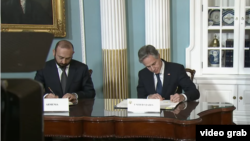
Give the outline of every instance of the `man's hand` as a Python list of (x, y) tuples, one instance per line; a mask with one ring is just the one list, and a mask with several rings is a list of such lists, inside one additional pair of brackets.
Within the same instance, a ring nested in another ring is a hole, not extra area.
[(76, 100), (76, 95), (74, 94), (67, 93), (61, 98), (68, 98), (70, 100), (68, 101), (72, 101)]
[(46, 95), (45, 98), (58, 98), (58, 96), (52, 93), (50, 93)]
[(173, 102), (178, 103), (176, 102), (181, 102), (185, 100), (184, 96), (181, 94), (175, 93), (177, 94), (171, 95), (170, 96), (170, 100)]
[(148, 96), (148, 99), (160, 99), (160, 101), (164, 100), (164, 98), (162, 98), (162, 96), (160, 94), (156, 93), (157, 94), (152, 94)]

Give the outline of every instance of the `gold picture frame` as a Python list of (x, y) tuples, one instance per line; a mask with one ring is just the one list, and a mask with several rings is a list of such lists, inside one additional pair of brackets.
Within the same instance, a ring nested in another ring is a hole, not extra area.
[[(66, 33), (65, 16), (65, 0), (51, 0), (52, 8), (52, 13), (53, 17), (51, 19), (53, 18), (53, 23), (49, 24), (11, 24), (1, 23), (1, 32), (46, 32), (54, 34), (54, 37), (66, 37)], [(2, 18), (3, 19), (3, 15)], [(3, 22), (3, 20), (1, 21)]]

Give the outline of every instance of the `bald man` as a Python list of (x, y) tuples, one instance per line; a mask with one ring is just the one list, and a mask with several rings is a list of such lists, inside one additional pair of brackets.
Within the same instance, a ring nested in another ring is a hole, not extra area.
[(95, 96), (95, 91), (91, 77), (88, 70), (88, 66), (85, 64), (80, 62), (73, 59), (74, 49), (73, 44), (70, 42), (66, 40), (60, 40), (56, 45), (54, 50), (53, 51), (54, 59), (47, 61), (45, 67), (41, 70), (37, 71), (36, 76), (35, 74), (35, 79), (43, 84), (45, 92), (44, 94), (44, 98), (67, 98), (71, 101), (75, 100), (79, 98), (94, 98)]

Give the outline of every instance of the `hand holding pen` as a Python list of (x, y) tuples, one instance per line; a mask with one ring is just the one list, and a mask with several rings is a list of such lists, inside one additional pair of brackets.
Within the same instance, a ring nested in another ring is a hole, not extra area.
[(48, 94), (44, 97), (47, 98), (60, 98), (56, 95), (55, 94), (49, 86), (48, 89), (49, 89), (51, 93)]

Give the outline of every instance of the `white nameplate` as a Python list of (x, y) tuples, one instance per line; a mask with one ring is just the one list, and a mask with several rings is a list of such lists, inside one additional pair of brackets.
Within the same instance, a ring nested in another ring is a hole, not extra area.
[(69, 102), (68, 98), (48, 98), (44, 99), (44, 111), (69, 111)]
[(127, 99), (127, 102), (128, 112), (138, 113), (153, 112), (160, 112), (160, 100), (158, 99)]

